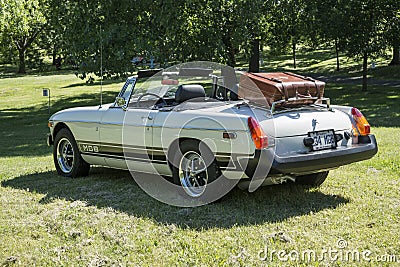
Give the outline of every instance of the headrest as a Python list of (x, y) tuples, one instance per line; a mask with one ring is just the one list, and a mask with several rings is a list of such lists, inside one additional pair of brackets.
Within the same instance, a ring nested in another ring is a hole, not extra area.
[(203, 87), (204, 86), (193, 84), (190, 84), (186, 85), (179, 85), (177, 90), (175, 94), (175, 100), (177, 103), (181, 103), (186, 101), (190, 99), (199, 98), (204, 98), (205, 96), (205, 91)]

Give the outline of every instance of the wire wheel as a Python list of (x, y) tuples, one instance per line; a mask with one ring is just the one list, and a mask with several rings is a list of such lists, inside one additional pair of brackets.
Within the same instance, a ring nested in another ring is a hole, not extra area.
[(72, 170), (74, 162), (74, 150), (72, 145), (68, 139), (67, 138), (63, 138), (58, 142), (57, 147), (57, 161), (59, 166), (64, 173), (70, 173)]
[(209, 177), (206, 163), (203, 158), (200, 154), (194, 151), (187, 151), (182, 157), (179, 164), (179, 176), (180, 182), (183, 188), (188, 195), (192, 197), (199, 197), (205, 192)]
[(90, 166), (87, 162), (84, 161), (80, 154), (79, 149), (75, 140), (70, 130), (66, 128), (63, 128), (57, 132), (54, 139), (53, 158), (57, 173), (62, 176), (67, 177), (72, 177), (87, 176), (89, 172)]

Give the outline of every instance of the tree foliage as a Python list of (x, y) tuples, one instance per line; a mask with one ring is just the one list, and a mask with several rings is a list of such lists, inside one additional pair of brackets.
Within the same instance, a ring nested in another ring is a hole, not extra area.
[(150, 1), (110, 0), (59, 1), (55, 0), (0, 0), (1, 15), (0, 20), (1, 40), (0, 51), (5, 59), (19, 57), (20, 72), (25, 72), (25, 56), (35, 51), (34, 46), (55, 58), (61, 55), (64, 62), (74, 65), (84, 79), (88, 73), (100, 74), (102, 60), (104, 77), (118, 76), (134, 70), (135, 66), (130, 62), (133, 57), (141, 56), (148, 60), (152, 58), (162, 66), (173, 63), (197, 60), (215, 61), (236, 67), (239, 53), (241, 59), (248, 60), (250, 70), (258, 72), (259, 44), (268, 45), (274, 52), (291, 51), (293, 55), (293, 64), (296, 68), (296, 57), (299, 45), (314, 47), (323, 44), (334, 45), (337, 59), (337, 70), (339, 70), (339, 53), (364, 59), (364, 71), (369, 58), (386, 52), (388, 47), (393, 47), (394, 55), (392, 62), (396, 62), (396, 55), (399, 56), (400, 38), (398, 33), (400, 29), (399, 0), (328, 0), (324, 1), (310, 0), (161, 0)]
[(346, 29), (346, 13), (344, 9), (346, 1), (342, 0), (325, 0), (327, 1), (310, 0), (308, 4), (308, 9), (311, 14), (313, 14), (313, 22), (308, 24), (308, 32), (312, 32), (311, 39), (313, 43), (319, 43), (323, 42), (334, 46), (336, 61), (336, 70), (340, 71), (339, 53), (345, 49), (345, 38), (344, 29)]
[(291, 47), (293, 58), (293, 67), (296, 68), (296, 53), (298, 44), (304, 41), (308, 35), (306, 30), (308, 24), (312, 18), (310, 13), (307, 12), (306, 0), (283, 0), (281, 1), (275, 1), (271, 6), (269, 21), (270, 37), (267, 43), (275, 50), (280, 51), (284, 51)]
[(15, 49), (18, 53), (19, 59), (19, 73), (25, 73), (25, 59), (27, 50), (31, 47), (33, 43), (45, 27), (46, 19), (44, 14), (47, 9), (46, 2), (43, 0), (0, 0), (0, 8), (1, 12), (0, 23), (0, 36), (3, 48), (7, 45), (9, 50)]
[(363, 60), (363, 91), (367, 90), (367, 82), (368, 60), (371, 57), (382, 54), (386, 47), (384, 35), (384, 24), (382, 23), (387, 9), (393, 8), (391, 5), (387, 5), (386, 0), (353, 0), (344, 4), (344, 12), (348, 15), (344, 17), (346, 25), (344, 32), (346, 40), (346, 49), (349, 55), (353, 57), (361, 57)]
[(383, 19), (384, 29), (384, 36), (388, 46), (391, 46), (393, 49), (393, 56), (390, 65), (400, 65), (400, 2), (396, 0), (391, 0), (386, 2), (387, 7), (385, 9), (385, 15)]

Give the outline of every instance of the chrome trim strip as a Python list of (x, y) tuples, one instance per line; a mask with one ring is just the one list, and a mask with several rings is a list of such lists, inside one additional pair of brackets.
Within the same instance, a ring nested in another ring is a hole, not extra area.
[(158, 128), (176, 129), (194, 130), (198, 130), (215, 131), (227, 131), (244, 132), (249, 132), (248, 130), (238, 129), (233, 129), (215, 128), (210, 128), (192, 127), (181, 127), (177, 126), (175, 127), (159, 125), (151, 125), (151, 127)]
[(103, 125), (107, 125), (120, 126), (125, 125), (123, 126), (144, 127), (162, 128), (171, 129), (181, 129), (190, 130), (221, 131), (227, 131), (244, 132), (246, 133), (250, 131), (249, 130), (239, 129), (232, 129), (216, 128), (212, 128), (190, 127), (186, 127), (174, 126), (176, 127), (161, 125), (134, 124), (111, 122), (90, 121), (80, 120), (64, 120), (62, 121), (53, 121), (56, 122), (79, 123), (93, 123)]
[(100, 148), (105, 147), (111, 147), (123, 149), (130, 149), (145, 150), (149, 151), (166, 152), (167, 150), (162, 149), (164, 148), (154, 147), (137, 146), (131, 145), (124, 145), (109, 143), (99, 143), (87, 141), (80, 140), (76, 140), (79, 146), (80, 145), (86, 144), (87, 145), (94, 145), (100, 147)]
[(101, 122), (98, 124), (103, 125), (117, 125), (115, 126), (123, 125), (123, 123), (115, 122)]
[(120, 126), (125, 125), (123, 126), (140, 127), (148, 127), (157, 128), (172, 129), (176, 129), (195, 130), (200, 130), (205, 131), (203, 130), (210, 131), (226, 131), (245, 132), (249, 132), (248, 130), (238, 129), (234, 129), (214, 128), (210, 128), (192, 127), (184, 126), (186, 127), (174, 126), (157, 125), (145, 124), (138, 124), (124, 123), (126, 124), (102, 122), (101, 121), (100, 125), (109, 125)]
[(58, 123), (62, 122), (73, 123), (92, 123), (99, 124), (99, 121), (91, 121), (85, 120), (87, 121), (83, 120), (61, 120), (63, 121), (59, 120), (55, 120), (52, 122), (56, 122)]

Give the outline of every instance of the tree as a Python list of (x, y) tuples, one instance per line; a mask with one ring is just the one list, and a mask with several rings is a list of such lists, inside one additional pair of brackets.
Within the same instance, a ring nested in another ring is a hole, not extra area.
[[(270, 1), (254, 0), (210, 0), (206, 1), (200, 1), (194, 5), (190, 4), (194, 1), (186, 1), (190, 7), (187, 18), (190, 26), (185, 36), (189, 36), (193, 40), (202, 40), (204, 41), (185, 48), (194, 51), (198, 49), (204, 51), (201, 53), (209, 56), (204, 59), (226, 64), (232, 67), (236, 66), (238, 52), (242, 52), (246, 59), (249, 60), (249, 70), (255, 72), (259, 72), (259, 41), (264, 37), (266, 29), (266, 22), (267, 6)], [(197, 21), (197, 26), (191, 21)], [(201, 30), (193, 30), (197, 28)]]
[(46, 16), (47, 24), (44, 34), (41, 35), (40, 42), (40, 46), (45, 50), (47, 55), (52, 57), (52, 65), (56, 65), (56, 58), (62, 53), (63, 43), (63, 36), (65, 29), (69, 26), (63, 24), (65, 15), (63, 11), (65, 10), (65, 6), (69, 3), (65, 1), (60, 2), (60, 1), (47, 0), (48, 2), (48, 9), (45, 15)]
[(297, 68), (297, 46), (307, 35), (305, 31), (309, 18), (309, 17), (306, 11), (306, 4), (305, 0), (284, 0), (280, 1), (274, 1), (272, 7), (271, 16), (269, 16), (270, 34), (271, 39), (267, 42), (276, 50), (285, 50), (289, 46), (291, 47), (293, 60), (293, 67)]
[(346, 21), (345, 17), (346, 15), (343, 9), (344, 5), (343, 0), (328, 0), (324, 1), (312, 0), (308, 0), (307, 4), (308, 8), (308, 12), (313, 18), (313, 23), (308, 24), (309, 28), (307, 30), (310, 34), (312, 31), (314, 36), (320, 40), (316, 41), (320, 44), (323, 42), (333, 44), (335, 52), (336, 62), (336, 71), (340, 70), (339, 52), (344, 49), (345, 43), (344, 36), (343, 32), (346, 27), (345, 22)]
[(43, 29), (46, 22), (45, 16), (44, 15), (46, 3), (42, 0), (0, 0), (0, 8), (1, 12), (0, 23), (0, 37), (3, 45), (8, 43), (12, 44), (12, 47), (18, 51), (19, 65), (18, 73), (26, 73), (26, 68), (25, 61), (26, 57), (26, 53)]
[[(90, 72), (98, 73), (100, 69), (100, 43), (103, 43), (104, 75), (109, 76), (118, 75), (133, 70), (130, 59), (135, 56), (141, 55), (147, 58), (153, 57), (160, 62), (204, 60), (214, 61), (236, 66), (236, 57), (240, 50), (250, 51), (250, 46), (255, 39), (259, 38), (261, 25), (258, 20), (263, 17), (259, 7), (249, 0), (234, 1), (218, 0), (169, 0), (157, 1), (149, 4), (145, 1), (138, 1), (133, 6), (130, 0), (85, 0), (78, 2), (49, 0), (52, 11), (50, 21), (54, 21), (54, 32), (59, 36), (58, 47), (79, 66), (83, 78)], [(262, 6), (262, 0), (255, 1)]]
[(233, 67), (236, 65), (236, 57), (248, 36), (246, 31), (244, 19), (244, 0), (212, 0), (204, 1), (200, 0), (198, 1), (186, 1), (186, 23), (184, 22), (185, 27), (182, 33), (183, 37), (186, 41), (186, 45), (181, 47), (182, 50), (191, 50), (191, 59), (211, 60), (226, 64)]
[(362, 72), (363, 80), (362, 87), (362, 91), (367, 91), (368, 58), (371, 56), (376, 55), (385, 50), (385, 44), (383, 36), (383, 30), (382, 19), (384, 15), (385, 5), (386, 0), (352, 0), (345, 3), (344, 10), (348, 16), (345, 17), (346, 21), (346, 26), (343, 32), (346, 37), (346, 49), (349, 55), (357, 58), (361, 57), (363, 61)]
[[(144, 1), (138, 1), (138, 3), (133, 5), (131, 1), (125, 0), (118, 1), (114, 0), (100, 0), (64, 1), (50, 0), (51, 21), (56, 22), (52, 24), (52, 36), (53, 48), (63, 54), (64, 60), (69, 62), (78, 67), (78, 76), (82, 78), (87, 78), (89, 73), (94, 73), (98, 75), (102, 72), (104, 76), (109, 78), (133, 71), (132, 63), (129, 61), (135, 56), (140, 55), (142, 51), (138, 46), (144, 43), (140, 30), (143, 32), (147, 29), (143, 24), (146, 19), (146, 9), (142, 9), (139, 3), (146, 4)], [(104, 66), (101, 71), (101, 59), (103, 58)]]
[[(397, 1), (388, 1), (389, 6), (386, 10), (386, 14), (383, 22), (384, 24), (384, 29), (385, 37), (389, 45), (392, 47), (393, 51), (392, 59), (389, 65), (400, 65), (400, 8), (400, 2)], [(392, 2), (393, 5), (389, 5)]]
[(249, 60), (249, 72), (259, 72), (260, 64), (259, 66), (260, 56), (260, 42), (266, 39), (266, 37), (268, 30), (268, 24), (267, 19), (270, 14), (271, 1), (255, 0), (248, 0), (243, 2), (242, 9), (241, 8), (242, 18), (240, 32), (246, 33), (243, 45), (246, 49)]
[(189, 48), (181, 49), (188, 41), (196, 41), (200, 39), (191, 39), (185, 35), (185, 22), (189, 19), (185, 14), (185, 5), (187, 1), (181, 0), (176, 1), (170, 0), (159, 1), (150, 3), (146, 1), (136, 1), (134, 5), (130, 0), (99, 0), (65, 1), (49, 0), (51, 12), (49, 19), (52, 23), (51, 34), (52, 47), (62, 53), (64, 58), (78, 67), (78, 77), (87, 78), (89, 73), (100, 74), (101, 57), (103, 58), (104, 66), (102, 71), (105, 78), (110, 78), (134, 71), (136, 67), (131, 63), (131, 59), (138, 56), (144, 57), (148, 61), (152, 56), (159, 62), (173, 61), (180, 57), (190, 58), (192, 52)]

